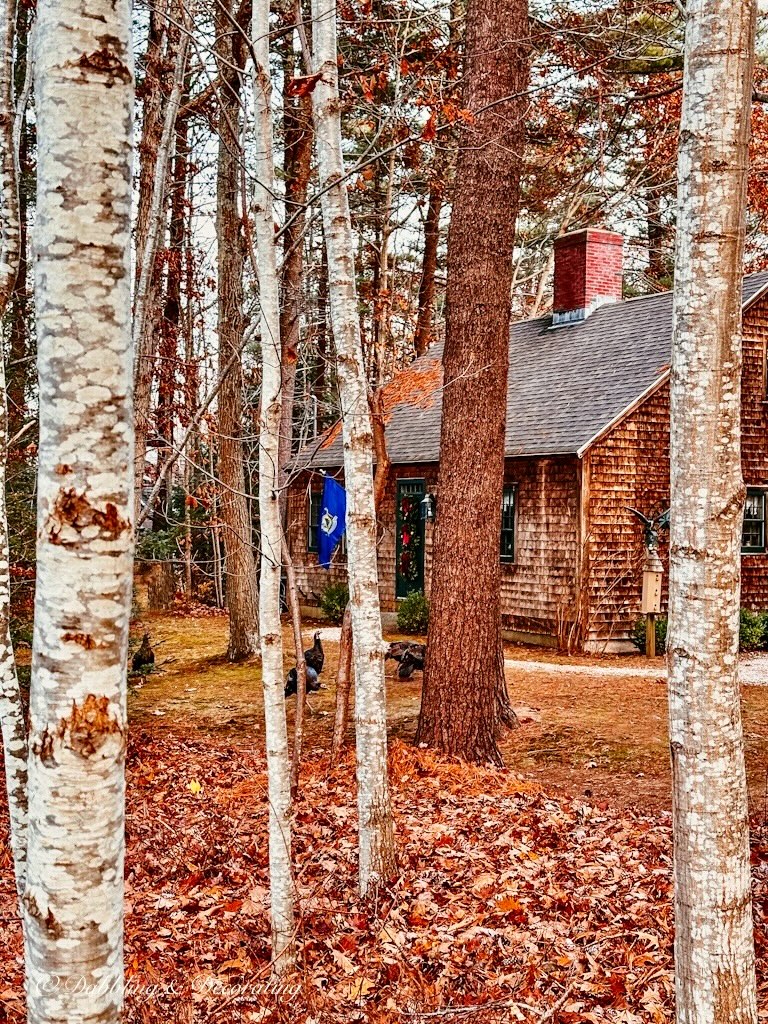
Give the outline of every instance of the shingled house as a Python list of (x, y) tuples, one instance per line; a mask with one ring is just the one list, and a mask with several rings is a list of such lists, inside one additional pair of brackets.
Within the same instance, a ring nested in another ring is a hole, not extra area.
[[(622, 236), (592, 229), (567, 234), (555, 242), (554, 314), (514, 324), (511, 331), (507, 415), (505, 476), (499, 556), (502, 564), (502, 624), (508, 634), (546, 642), (576, 640), (588, 647), (610, 649), (625, 645), (640, 608), (643, 555), (642, 527), (629, 508), (651, 516), (669, 507), (669, 369), (672, 327), (672, 294), (663, 293), (622, 301)], [(382, 611), (396, 613), (398, 600), (413, 590), (429, 590), (432, 523), (421, 515), (431, 496), (439, 516), (438, 472), (441, 405), (441, 345), (436, 345), (384, 388), (387, 445), (391, 464), (382, 527), (379, 563)], [(746, 276), (743, 283), (744, 359), (742, 392), (743, 476), (748, 489), (743, 536), (742, 604), (757, 609), (768, 609), (768, 549), (766, 545), (766, 494), (768, 490), (768, 399), (766, 369), (768, 330), (768, 272)], [(315, 554), (322, 470), (341, 478), (342, 450), (338, 426), (306, 455), (306, 468), (290, 489), (289, 501), (289, 541), (304, 599), (312, 606), (330, 579), (345, 578), (344, 551), (338, 552), (330, 572), (317, 567)]]

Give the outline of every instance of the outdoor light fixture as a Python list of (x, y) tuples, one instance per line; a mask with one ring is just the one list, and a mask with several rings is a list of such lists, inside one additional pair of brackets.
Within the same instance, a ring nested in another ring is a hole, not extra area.
[(421, 501), (420, 503), (421, 509), (421, 520), (427, 522), (432, 522), (435, 518), (435, 509), (436, 501), (433, 495), (427, 493)]

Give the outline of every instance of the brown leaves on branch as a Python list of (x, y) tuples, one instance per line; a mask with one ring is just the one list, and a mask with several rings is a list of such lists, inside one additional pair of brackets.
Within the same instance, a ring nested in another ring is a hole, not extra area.
[(293, 97), (304, 97), (310, 95), (314, 90), (318, 82), (322, 77), (322, 72), (315, 74), (295, 77), (291, 79), (286, 88), (286, 95)]

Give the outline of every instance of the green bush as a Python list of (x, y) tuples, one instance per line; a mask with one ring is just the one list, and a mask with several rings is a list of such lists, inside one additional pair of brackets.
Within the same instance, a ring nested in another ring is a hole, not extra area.
[(324, 589), (319, 600), (319, 606), (331, 622), (339, 625), (342, 621), (344, 612), (349, 601), (349, 593), (347, 585), (343, 583), (329, 583)]
[[(635, 647), (644, 654), (646, 650), (646, 619), (643, 617), (636, 621), (630, 638)], [(667, 621), (666, 617), (657, 617), (655, 621), (656, 645), (656, 653), (659, 655), (666, 653)]]
[(422, 635), (427, 633), (429, 617), (429, 605), (427, 600), (421, 592), (412, 592), (399, 603), (397, 615), (397, 627), (401, 633)]
[(766, 614), (742, 608), (740, 612), (739, 635), (739, 650), (744, 651), (752, 651), (765, 648), (768, 640), (767, 629), (768, 624)]
[[(743, 607), (740, 612), (739, 643), (739, 651), (752, 651), (768, 648), (768, 613), (752, 611)], [(657, 654), (664, 654), (666, 650), (667, 619), (659, 616), (656, 620), (656, 644)], [(641, 653), (645, 653), (645, 618), (636, 620), (631, 638), (632, 642)]]

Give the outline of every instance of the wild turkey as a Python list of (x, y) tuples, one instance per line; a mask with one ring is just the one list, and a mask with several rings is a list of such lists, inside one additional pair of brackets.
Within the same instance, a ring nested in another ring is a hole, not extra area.
[[(319, 632), (315, 632), (313, 647), (304, 652), (307, 675), (307, 683), (306, 688), (308, 693), (315, 692), (320, 689), (319, 677), (324, 664), (324, 654)], [(288, 675), (285, 686), (285, 697), (297, 694), (297, 668), (292, 668)]]
[(303, 653), (308, 670), (310, 667), (319, 675), (322, 671), (324, 663), (324, 653), (320, 637), (320, 632), (314, 633), (314, 642), (313, 647)]
[[(307, 664), (306, 671), (306, 689), (307, 693), (316, 692), (321, 688), (317, 672)], [(284, 692), (285, 698), (297, 694), (298, 682), (298, 678), (297, 667), (290, 670), (287, 678)]]
[(136, 673), (141, 672), (152, 667), (155, 662), (155, 656), (151, 646), (149, 634), (145, 633), (140, 647), (133, 657), (132, 662), (132, 670)]
[(426, 645), (412, 642), (399, 641), (390, 643), (385, 659), (390, 659), (399, 662), (398, 678), (405, 680), (410, 678), (415, 670), (423, 671)]

